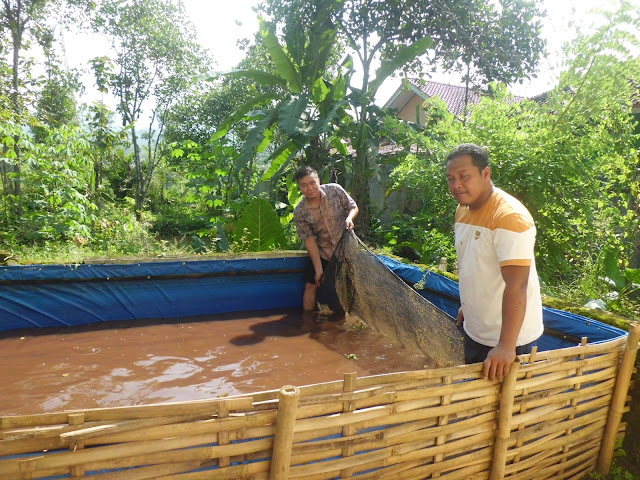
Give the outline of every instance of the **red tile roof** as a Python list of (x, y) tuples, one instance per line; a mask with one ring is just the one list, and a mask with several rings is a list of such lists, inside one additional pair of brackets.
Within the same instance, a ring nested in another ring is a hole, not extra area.
[[(464, 115), (466, 88), (463, 86), (459, 86), (437, 82), (406, 78), (409, 88), (409, 92), (403, 84), (387, 102), (384, 107), (387, 108), (394, 108), (400, 111), (416, 93), (426, 99), (431, 97), (438, 96), (446, 103), (448, 111), (458, 116)], [(475, 91), (469, 89), (468, 98), (468, 105), (474, 105), (480, 102), (481, 96)], [(512, 100), (517, 101), (523, 100), (525, 98), (514, 96)]]
[[(447, 105), (448, 111), (456, 115), (463, 115), (465, 108), (465, 87), (452, 85), (429, 81), (411, 80), (408, 81), (429, 97), (439, 96)], [(475, 92), (470, 90), (468, 94), (468, 105), (474, 105), (480, 102), (480, 96)]]

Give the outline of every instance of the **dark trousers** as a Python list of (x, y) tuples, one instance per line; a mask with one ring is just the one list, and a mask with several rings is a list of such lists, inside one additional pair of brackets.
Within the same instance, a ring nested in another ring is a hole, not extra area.
[[(489, 352), (493, 347), (480, 344), (469, 337), (466, 332), (463, 332), (464, 336), (464, 341), (465, 363), (470, 364), (484, 362)], [(516, 347), (516, 355), (527, 354), (531, 352), (532, 347), (537, 344), (537, 340), (536, 340), (528, 344)]]
[[(310, 283), (315, 284), (315, 269), (312, 262), (310, 258), (309, 259), (305, 266), (304, 274), (304, 279), (306, 283)], [(321, 262), (323, 270), (328, 266), (329, 261), (321, 257)]]

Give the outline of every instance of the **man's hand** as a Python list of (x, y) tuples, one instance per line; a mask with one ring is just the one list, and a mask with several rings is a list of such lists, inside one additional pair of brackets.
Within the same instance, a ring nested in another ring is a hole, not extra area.
[(345, 226), (347, 230), (353, 230), (354, 228), (354, 223), (352, 218), (351, 217), (347, 217), (345, 221)]
[(488, 378), (492, 381), (497, 378), (501, 382), (507, 374), (511, 365), (516, 357), (515, 348), (509, 348), (498, 344), (497, 346), (490, 350), (484, 362), (484, 366), (483, 375), (485, 379)]
[(460, 307), (457, 314), (456, 326), (459, 327), (460, 327), (463, 325), (464, 321), (464, 314), (462, 308), (463, 307)]
[(324, 275), (323, 270), (316, 270), (315, 275), (315, 283), (317, 287), (320, 287), (322, 282), (324, 278)]
[(348, 230), (353, 230), (354, 228), (354, 219), (357, 215), (359, 211), (358, 207), (356, 206), (350, 210), (345, 220), (345, 228)]

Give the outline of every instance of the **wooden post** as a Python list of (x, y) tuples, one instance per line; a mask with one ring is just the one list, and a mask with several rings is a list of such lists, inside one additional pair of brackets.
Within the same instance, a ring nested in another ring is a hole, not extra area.
[(298, 400), (300, 392), (298, 388), (294, 386), (284, 386), (280, 389), (279, 396), (278, 413), (274, 438), (270, 474), (270, 480), (286, 480), (289, 475), (293, 438)]
[[(522, 400), (520, 404), (520, 408), (519, 413), (522, 414), (526, 413), (528, 408), (526, 400), (525, 400), (529, 394), (529, 389), (525, 388), (522, 392)], [(531, 352), (529, 356), (529, 365), (535, 364), (538, 347), (537, 345), (532, 347)], [(516, 442), (516, 448), (518, 449), (522, 446), (524, 442), (520, 436)], [(517, 452), (514, 458), (514, 463), (520, 462), (521, 453)], [(525, 379), (530, 379), (532, 376), (532, 372), (528, 371), (525, 375)], [(517, 428), (518, 432), (524, 430), (524, 424), (519, 424)]]
[[(343, 387), (343, 392), (348, 393), (354, 392), (356, 388), (357, 372), (352, 372), (344, 374)], [(353, 425), (345, 425), (342, 432), (343, 438), (355, 435), (356, 430)], [(353, 456), (355, 453), (355, 449), (353, 445), (346, 444), (342, 450), (342, 456), (345, 457)], [(343, 401), (343, 412), (354, 412), (354, 400)], [(353, 477), (354, 469), (352, 468), (342, 469), (340, 476), (342, 478), (349, 478)]]
[[(82, 425), (85, 421), (85, 417), (84, 413), (80, 412), (81, 413), (70, 413), (68, 416), (68, 424), (73, 426)], [(85, 475), (85, 470), (83, 465), (75, 465), (70, 468), (70, 473), (71, 477), (81, 477)], [(76, 451), (84, 448), (84, 441), (79, 441), (75, 440), (69, 444), (69, 449), (72, 451)]]
[(614, 453), (616, 440), (621, 420), (633, 370), (639, 342), (640, 338), (640, 324), (636, 323), (630, 323), (626, 346), (620, 363), (613, 394), (604, 431), (597, 464), (596, 469), (597, 473), (604, 475), (608, 474), (610, 469)]
[[(218, 446), (229, 445), (229, 433), (226, 431), (220, 431), (218, 434)], [(223, 402), (220, 406), (218, 413), (218, 419), (228, 418), (229, 414), (229, 410), (227, 404)], [(221, 468), (230, 466), (230, 457), (220, 457), (218, 463), (219, 467)]]
[(510, 436), (511, 422), (515, 392), (515, 386), (520, 365), (520, 361), (517, 358), (511, 365), (508, 373), (503, 382), (500, 397), (497, 432), (494, 448), (489, 480), (503, 480), (505, 471), (508, 441)]
[[(449, 416), (450, 415), (446, 414), (438, 417), (438, 426), (443, 426), (449, 424)], [(451, 401), (451, 394), (446, 394), (441, 397), (440, 406), (450, 405)], [(452, 384), (452, 376), (447, 374), (442, 380), (443, 385), (448, 386)], [(436, 446), (442, 446), (445, 442), (446, 436), (441, 435), (436, 438)], [(436, 463), (442, 462), (444, 458), (444, 454), (440, 453), (435, 455), (433, 461), (434, 465)], [(433, 473), (432, 477), (437, 478), (441, 476), (441, 471), (439, 470)]]
[[(574, 409), (578, 406), (578, 401), (576, 397), (571, 399), (570, 404), (571, 408)], [(568, 443), (563, 446), (562, 451), (564, 454), (568, 454), (570, 450), (570, 444)], [(585, 368), (581, 367), (576, 369), (576, 376), (578, 377), (582, 376)], [(588, 337), (582, 337), (580, 345), (586, 347), (588, 343)], [(560, 463), (565, 464), (568, 460), (568, 455), (563, 455), (560, 460)], [(574, 390), (580, 390), (582, 386), (581, 382), (577, 383), (573, 386)], [(569, 428), (565, 432), (565, 434), (568, 438), (573, 432), (573, 428)], [(579, 356), (579, 360), (584, 360), (586, 355), (582, 352)], [(575, 414), (570, 414), (568, 418), (569, 420), (573, 420), (575, 418)], [(557, 473), (562, 474), (566, 471), (562, 467)]]

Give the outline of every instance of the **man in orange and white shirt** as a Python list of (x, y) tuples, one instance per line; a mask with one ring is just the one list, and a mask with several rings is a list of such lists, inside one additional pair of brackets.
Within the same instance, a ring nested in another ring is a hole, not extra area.
[(484, 148), (474, 144), (461, 144), (447, 156), (446, 171), (449, 190), (459, 203), (455, 220), (455, 241), (458, 263), (461, 306), (458, 313), (458, 325), (464, 326), (465, 340), (465, 359), (467, 363), (484, 362), (484, 377), (502, 380), (518, 354), (529, 353), (532, 346), (543, 332), (542, 311), (539, 282), (535, 264), (534, 249), (536, 230), (532, 216), (518, 200), (493, 185), (488, 153)]

